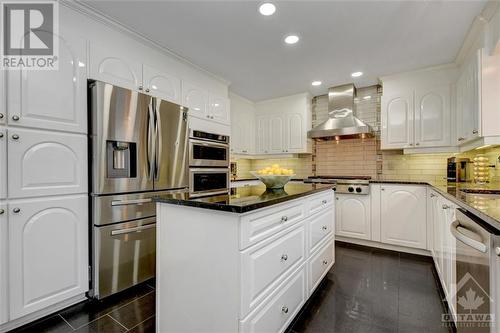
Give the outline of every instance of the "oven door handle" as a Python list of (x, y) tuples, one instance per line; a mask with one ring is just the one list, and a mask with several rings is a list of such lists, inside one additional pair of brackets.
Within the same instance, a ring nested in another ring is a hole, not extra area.
[(150, 224), (136, 227), (124, 229), (114, 230), (111, 231), (111, 236), (115, 236), (120, 235), (132, 233), (141, 232), (145, 230), (151, 229), (156, 227), (156, 224), (154, 223), (152, 224)]
[(213, 147), (224, 148), (227, 150), (229, 147), (229, 145), (224, 143), (220, 143), (216, 142), (199, 140), (195, 139), (190, 139), (190, 143), (193, 145), (199, 145), (207, 147)]
[[(460, 229), (467, 230), (467, 231), (472, 233), (472, 231), (460, 225), (460, 221), (459, 220), (455, 220), (450, 226), (450, 230), (452, 234), (456, 239), (473, 248), (483, 253), (486, 253), (488, 249), (486, 245), (483, 243), (477, 240), (470, 238), (460, 231)], [(478, 238), (482, 238), (481, 237), (477, 235)]]

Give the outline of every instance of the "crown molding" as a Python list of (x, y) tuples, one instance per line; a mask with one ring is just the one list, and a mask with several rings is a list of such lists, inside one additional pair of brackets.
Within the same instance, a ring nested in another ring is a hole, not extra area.
[(83, 2), (80, 0), (60, 0), (59, 3), (90, 18), (129, 36), (138, 41), (161, 52), (162, 53), (179, 61), (199, 71), (224, 84), (229, 86), (232, 82), (215, 74), (203, 68), (182, 56), (156, 42), (143, 34), (136, 31), (127, 26), (106, 14), (101, 13), (96, 9), (88, 4)]

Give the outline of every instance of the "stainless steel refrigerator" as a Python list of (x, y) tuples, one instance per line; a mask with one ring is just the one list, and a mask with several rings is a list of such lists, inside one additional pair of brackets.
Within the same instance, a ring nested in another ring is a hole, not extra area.
[(155, 273), (155, 239), (156, 211), (152, 197), (164, 193), (178, 193), (188, 191), (188, 146), (187, 109), (179, 105), (140, 93), (101, 82), (91, 80), (89, 84), (90, 130), (89, 141), (90, 151), (91, 211), (92, 245), (92, 286), (91, 297), (102, 298), (154, 277)]

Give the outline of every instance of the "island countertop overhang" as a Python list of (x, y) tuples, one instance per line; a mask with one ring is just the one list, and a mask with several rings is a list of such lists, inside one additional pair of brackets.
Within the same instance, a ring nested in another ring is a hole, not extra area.
[(332, 191), (334, 186), (325, 184), (293, 184), (289, 183), (283, 189), (275, 190), (267, 190), (264, 185), (247, 186), (240, 188), (232, 188), (230, 194), (213, 196), (198, 198), (189, 198), (189, 193), (177, 193), (157, 196), (152, 199), (159, 204), (169, 204), (193, 207), (241, 214), (253, 211), (262, 208), (285, 202), (325, 191)]

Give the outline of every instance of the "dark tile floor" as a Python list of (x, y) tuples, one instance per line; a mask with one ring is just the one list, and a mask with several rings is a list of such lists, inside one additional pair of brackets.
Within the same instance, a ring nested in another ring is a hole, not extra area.
[[(340, 243), (336, 245), (336, 263), (294, 322), (288, 329), (288, 333), (337, 332), (448, 332), (449, 330), (441, 325), (441, 315), (444, 310), (438, 286), (435, 280), (432, 261), (428, 258), (409, 255)], [(155, 331), (155, 300), (154, 281), (150, 281), (128, 291), (101, 301), (85, 301), (32, 324), (13, 331), (17, 333), (26, 332), (48, 333), (71, 332), (113, 333), (118, 332), (149, 333)]]

